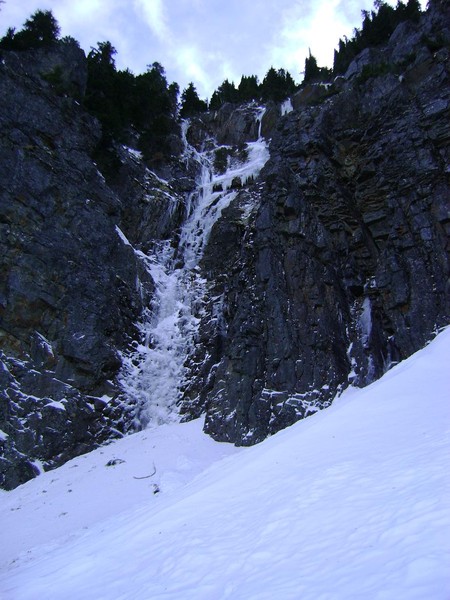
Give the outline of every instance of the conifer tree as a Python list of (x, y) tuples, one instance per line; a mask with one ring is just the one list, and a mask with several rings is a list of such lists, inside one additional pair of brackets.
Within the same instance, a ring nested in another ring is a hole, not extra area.
[(14, 50), (19, 48), (17, 48), (17, 44), (15, 41), (15, 28), (11, 27), (9, 27), (4, 37), (0, 39), (0, 49), (9, 50)]
[(104, 69), (110, 69), (115, 70), (115, 61), (114, 57), (117, 51), (108, 40), (103, 42), (98, 42), (97, 48), (92, 48), (88, 55), (88, 59), (92, 64), (96, 64), (100, 66)]
[(30, 18), (25, 21), (24, 32), (31, 45), (48, 45), (54, 42), (58, 39), (60, 32), (60, 28), (55, 18), (50, 10), (37, 10)]
[(295, 83), (289, 72), (282, 69), (275, 70), (272, 66), (267, 73), (261, 85), (261, 96), (263, 100), (271, 100), (279, 102), (285, 99), (295, 91), (296, 87)]
[(311, 54), (311, 50), (309, 50), (309, 56), (305, 59), (305, 63), (304, 76), (303, 84), (308, 83), (314, 83), (330, 81), (332, 74), (332, 70), (325, 67), (319, 67), (316, 58)]
[(238, 91), (235, 86), (234, 82), (230, 82), (227, 78), (213, 94), (211, 98), (210, 105), (210, 110), (218, 110), (223, 104), (228, 103), (236, 103), (240, 100)]
[(238, 96), (240, 101), (245, 102), (249, 102), (258, 99), (260, 94), (259, 87), (258, 79), (256, 75), (246, 76), (242, 75), (238, 88)]
[(57, 41), (60, 33), (60, 28), (57, 21), (50, 10), (37, 10), (30, 18), (26, 20), (22, 30), (16, 33), (14, 28), (9, 28), (4, 38), (0, 39), (0, 48), (12, 50), (24, 50), (34, 48), (49, 46)]
[(307, 83), (318, 79), (320, 72), (316, 58), (311, 54), (311, 50), (309, 50), (309, 56), (305, 60), (304, 78), (303, 83)]
[(181, 101), (180, 116), (184, 118), (191, 116), (196, 113), (201, 112), (205, 112), (208, 108), (207, 103), (199, 98), (197, 91), (192, 81), (188, 86), (183, 92), (181, 97)]
[(123, 90), (127, 75), (117, 74), (114, 57), (117, 52), (109, 41), (99, 42), (96, 48), (92, 48), (87, 57), (88, 77), (85, 99), (85, 107), (99, 119), (103, 127), (103, 136), (119, 137), (127, 121), (126, 114), (123, 104), (123, 98), (131, 89)]

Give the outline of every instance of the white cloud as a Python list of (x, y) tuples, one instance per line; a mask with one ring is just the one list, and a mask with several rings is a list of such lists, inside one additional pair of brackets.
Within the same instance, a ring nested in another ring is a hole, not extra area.
[[(274, 65), (282, 66), (290, 71), (296, 81), (302, 79), (299, 73), (303, 71), (305, 60), (310, 50), (317, 59), (320, 66), (332, 66), (334, 50), (340, 37), (350, 34), (352, 28), (358, 24), (359, 9), (356, 9), (356, 16), (350, 3), (339, 0), (323, 0), (320, 2), (307, 4), (300, 2), (286, 8), (283, 12), (280, 30), (276, 43), (271, 49), (271, 59)], [(354, 24), (349, 25), (349, 18), (352, 13), (354, 18)]]
[(202, 90), (209, 89), (210, 82), (210, 78), (207, 73), (199, 58), (199, 53), (197, 48), (190, 46), (183, 46), (178, 48), (174, 57), (173, 58), (178, 69), (185, 75), (185, 79), (187, 83), (183, 83), (182, 88), (186, 87), (188, 82), (193, 82), (201, 96)]
[(137, 13), (143, 16), (147, 25), (160, 41), (167, 43), (172, 43), (172, 35), (169, 27), (167, 23), (167, 17), (162, 0), (134, 0), (133, 5)]

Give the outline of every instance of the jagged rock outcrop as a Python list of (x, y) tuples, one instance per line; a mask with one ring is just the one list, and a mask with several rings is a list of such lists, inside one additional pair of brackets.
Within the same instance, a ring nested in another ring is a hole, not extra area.
[(270, 146), (271, 158), (252, 192), (256, 208), (250, 219), (243, 220), (245, 197), (238, 197), (214, 228), (202, 263), (211, 285), (211, 301), (199, 334), (209, 368), (202, 373), (197, 355), (192, 378), (181, 409), (189, 415), (207, 411), (205, 430), (217, 439), (243, 444), (253, 443), (328, 404), (339, 389), (351, 383), (362, 386), (378, 378), (388, 367), (422, 347), (438, 328), (449, 322), (449, 254), (450, 201), (449, 170), (450, 112), (448, 8), (436, 2), (418, 26), (400, 26), (383, 55), (400, 57), (400, 63), (391, 62), (384, 75), (374, 72), (368, 77), (351, 79), (317, 105), (301, 106), (281, 119)]
[(206, 113), (192, 119), (187, 134), (187, 141), (199, 150), (205, 148), (217, 146), (226, 146), (235, 151), (242, 148), (246, 142), (256, 141), (260, 134), (268, 140), (276, 127), (280, 114), (280, 106), (271, 102), (261, 110), (261, 106), (256, 102), (242, 105), (227, 103), (223, 104), (219, 110)]

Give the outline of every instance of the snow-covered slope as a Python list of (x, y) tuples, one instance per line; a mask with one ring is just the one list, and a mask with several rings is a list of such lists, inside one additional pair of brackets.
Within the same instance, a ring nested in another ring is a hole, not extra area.
[[(0, 597), (5, 600), (215, 600), (231, 598), (235, 600), (448, 600), (450, 596), (450, 402), (450, 378), (448, 367), (450, 332), (448, 328), (423, 350), (387, 373), (381, 380), (362, 390), (350, 389), (325, 410), (281, 432), (257, 446), (243, 449), (215, 443), (201, 433), (201, 422), (165, 426), (137, 434), (79, 458), (20, 487), (0, 494), (1, 541)], [(113, 458), (124, 461), (106, 467)]]

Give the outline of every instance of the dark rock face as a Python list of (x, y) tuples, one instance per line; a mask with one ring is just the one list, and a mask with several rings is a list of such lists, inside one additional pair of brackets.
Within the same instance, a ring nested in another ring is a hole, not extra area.
[[(28, 53), (5, 53), (0, 68), (1, 125), (0, 154), (0, 234), (1, 238), (0, 323), (1, 354), (0, 373), (0, 427), (1, 433), (0, 485), (8, 489), (23, 482), (36, 472), (39, 460), (45, 468), (55, 466), (111, 437), (110, 403), (120, 391), (113, 382), (121, 363), (119, 351), (127, 348), (137, 335), (135, 326), (151, 296), (153, 283), (125, 236), (134, 242), (143, 235), (140, 228), (152, 219), (152, 239), (171, 233), (181, 208), (164, 194), (163, 184), (125, 151), (118, 158), (118, 177), (128, 174), (127, 184), (117, 183), (117, 191), (123, 191), (127, 202), (122, 204), (117, 193), (108, 185), (91, 157), (100, 137), (99, 124), (83, 111), (73, 97), (58, 97), (45, 78), (41, 78), (42, 64), (63, 63), (59, 46), (55, 56), (42, 59)], [(66, 59), (70, 62), (74, 50), (69, 44)], [(80, 64), (78, 68), (80, 82), (84, 79)]]
[[(422, 347), (438, 328), (449, 322), (449, 237), (450, 217), (449, 156), (450, 122), (449, 39), (432, 53), (426, 46), (415, 46), (427, 31), (443, 31), (437, 24), (450, 20), (438, 5), (423, 19), (421, 36), (415, 28), (396, 33), (389, 52), (403, 58), (412, 44), (415, 56), (406, 65), (402, 62), (400, 75), (392, 73), (349, 82), (321, 104), (305, 107), (282, 118), (270, 146), (271, 158), (252, 192), (256, 206), (248, 224), (239, 217), (244, 199), (239, 196), (214, 229), (202, 264), (211, 283), (211, 302), (200, 331), (200, 347), (207, 344), (208, 369), (195, 371), (181, 408), (189, 415), (206, 410), (206, 429), (215, 439), (250, 445), (328, 404), (339, 389), (351, 383), (362, 387), (383, 374), (390, 366)], [(398, 48), (399, 40), (409, 48)], [(224, 307), (217, 318), (218, 304)]]
[(271, 107), (269, 111), (265, 110), (265, 118), (262, 114), (261, 106), (256, 103), (244, 105), (225, 103), (218, 111), (214, 111), (203, 114), (196, 118), (192, 119), (187, 134), (187, 141), (198, 150), (224, 145), (231, 147), (242, 147), (246, 142), (255, 141), (261, 135), (268, 137), (269, 128), (267, 115), (268, 111), (272, 115), (271, 126), (277, 121), (280, 113), (278, 106)]
[(13, 71), (28, 78), (48, 90), (52, 90), (61, 95), (67, 95), (78, 100), (84, 98), (87, 82), (87, 70), (85, 54), (74, 39), (65, 37), (65, 40), (56, 42), (49, 48), (35, 48), (30, 50), (18, 52), (5, 52), (3, 56), (6, 66)]

